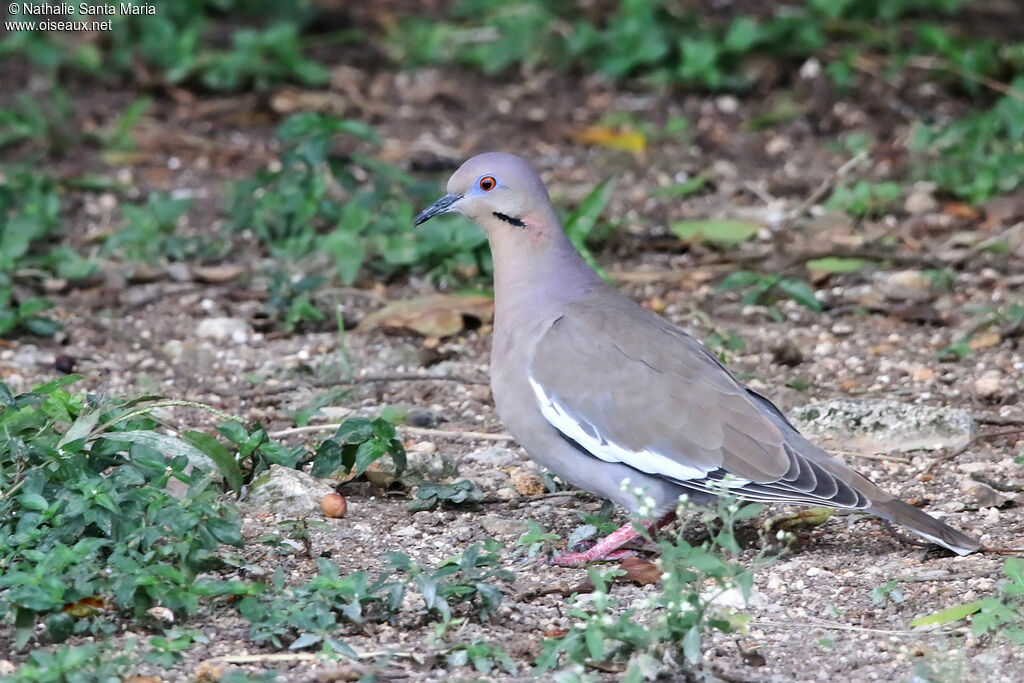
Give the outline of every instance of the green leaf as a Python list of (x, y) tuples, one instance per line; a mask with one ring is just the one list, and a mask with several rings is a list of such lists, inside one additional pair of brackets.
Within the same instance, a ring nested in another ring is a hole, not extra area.
[(355, 464), (357, 476), (362, 475), (371, 464), (387, 453), (387, 449), (386, 444), (376, 439), (373, 439), (360, 444), (356, 452)]
[(229, 486), (236, 494), (240, 493), (243, 482), (243, 477), (239, 465), (232, 454), (216, 439), (206, 434), (192, 430), (188, 430), (181, 435), (187, 442), (194, 446), (211, 460), (215, 464)]
[(98, 421), (100, 416), (100, 410), (93, 410), (80, 415), (64, 434), (57, 445), (58, 448), (75, 441), (86, 438)]
[(848, 257), (826, 257), (807, 261), (806, 266), (808, 270), (817, 271), (832, 274), (844, 274), (859, 271), (871, 265), (876, 265), (876, 262), (868, 259)]
[(782, 278), (777, 283), (778, 288), (790, 296), (794, 301), (815, 312), (820, 312), (823, 310), (821, 304), (815, 296), (812, 288), (806, 283), (802, 281), (788, 278)]
[(701, 661), (701, 653), (700, 649), (701, 635), (700, 629), (696, 626), (692, 626), (686, 633), (682, 641), (682, 646), (684, 654), (687, 659), (691, 664), (696, 665)]
[(604, 635), (600, 628), (593, 624), (585, 630), (584, 638), (591, 658), (598, 662), (602, 662), (604, 658)]
[(63, 642), (73, 633), (74, 625), (74, 621), (73, 617), (65, 612), (56, 612), (48, 615), (46, 620), (47, 634), (50, 640), (57, 643)]
[(305, 649), (317, 644), (323, 640), (323, 636), (310, 633), (304, 633), (291, 643), (288, 649), (291, 650), (296, 650)]
[(717, 288), (720, 291), (724, 291), (744, 288), (763, 282), (763, 276), (751, 271), (736, 271), (726, 276), (719, 284)]
[(334, 436), (334, 438), (343, 444), (361, 444), (374, 436), (374, 428), (373, 421), (367, 418), (349, 418), (340, 425)]
[(36, 493), (25, 493), (17, 497), (17, 500), (22, 507), (26, 509), (44, 512), (49, 509), (49, 504), (45, 498), (41, 495)]
[(659, 188), (653, 191), (652, 195), (657, 197), (672, 198), (683, 198), (691, 196), (701, 191), (704, 187), (707, 181), (707, 176), (702, 173), (689, 178), (685, 181), (667, 187)]
[(343, 449), (341, 445), (333, 439), (327, 439), (320, 446), (315, 454), (311, 473), (313, 477), (321, 478), (329, 476), (343, 466)]
[(749, 240), (763, 227), (753, 222), (728, 219), (693, 219), (673, 222), (670, 226), (670, 230), (677, 236), (684, 240), (705, 241), (728, 246)]
[(104, 438), (113, 441), (122, 441), (141, 444), (151, 447), (169, 457), (186, 457), (191, 464), (211, 469), (214, 464), (207, 455), (190, 443), (180, 438), (162, 434), (149, 430), (135, 430), (120, 432), (110, 432), (102, 434)]
[(334, 257), (336, 267), (341, 278), (345, 285), (351, 285), (357, 278), (364, 262), (366, 257), (366, 249), (363, 241), (358, 234), (347, 232), (337, 229), (321, 239), (321, 248)]
[(914, 627), (945, 624), (961, 620), (979, 611), (982, 606), (982, 602), (979, 600), (953, 607), (928, 615), (916, 618), (910, 622), (910, 626)]

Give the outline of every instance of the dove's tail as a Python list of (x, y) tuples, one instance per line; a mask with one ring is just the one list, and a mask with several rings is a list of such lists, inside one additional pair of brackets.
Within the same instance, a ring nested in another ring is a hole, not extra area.
[(962, 556), (978, 551), (982, 546), (980, 542), (955, 529), (922, 511), (896, 498), (881, 501), (873, 500), (871, 506), (866, 511), (903, 527)]

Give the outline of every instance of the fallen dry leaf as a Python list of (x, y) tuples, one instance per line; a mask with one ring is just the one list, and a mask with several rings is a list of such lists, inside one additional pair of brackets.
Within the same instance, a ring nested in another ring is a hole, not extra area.
[(646, 146), (646, 138), (642, 133), (635, 131), (621, 131), (605, 126), (592, 126), (573, 133), (572, 137), (579, 142), (587, 144), (633, 152), (642, 152)]
[(219, 284), (229, 282), (239, 277), (247, 271), (247, 267), (239, 264), (220, 264), (222, 265), (204, 266), (195, 266), (191, 268), (191, 273), (195, 280), (209, 284)]
[(769, 530), (788, 530), (798, 528), (816, 527), (828, 520), (832, 513), (832, 509), (821, 507), (815, 507), (802, 510), (796, 513), (780, 515), (770, 519), (765, 523), (765, 528)]
[(626, 557), (620, 563), (619, 568), (625, 572), (625, 579), (636, 583), (641, 586), (655, 584), (660, 581), (661, 573), (653, 562), (648, 560), (636, 557)]
[(967, 204), (960, 202), (948, 202), (943, 205), (943, 211), (945, 214), (959, 219), (971, 221), (977, 220), (981, 214), (977, 209)]
[(539, 495), (545, 492), (545, 488), (542, 480), (534, 471), (526, 469), (520, 467), (513, 469), (510, 475), (511, 482), (518, 493), (525, 496)]
[(994, 347), (1000, 343), (1002, 336), (999, 332), (993, 331), (989, 331), (981, 334), (971, 339), (968, 343), (969, 349), (976, 351)]
[(75, 618), (83, 618), (92, 617), (96, 615), (107, 607), (106, 603), (102, 598), (95, 596), (87, 596), (74, 603), (67, 604), (63, 607), (63, 611)]
[(412, 331), (423, 336), (443, 338), (456, 334), (464, 329), (468, 318), (485, 324), (493, 319), (494, 302), (492, 297), (481, 294), (459, 295), (438, 294), (394, 302), (377, 311), (366, 316), (357, 327), (358, 330), (380, 328)]

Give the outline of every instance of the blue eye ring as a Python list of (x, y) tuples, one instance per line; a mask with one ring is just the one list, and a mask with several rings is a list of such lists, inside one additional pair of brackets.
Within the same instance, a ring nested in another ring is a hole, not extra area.
[(493, 176), (487, 175), (480, 178), (478, 182), (478, 186), (483, 192), (488, 192), (494, 189), (498, 184), (496, 179)]

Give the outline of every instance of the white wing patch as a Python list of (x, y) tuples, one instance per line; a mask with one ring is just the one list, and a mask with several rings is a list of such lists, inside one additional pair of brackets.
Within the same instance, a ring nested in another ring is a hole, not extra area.
[[(704, 480), (711, 469), (704, 469), (679, 462), (663, 454), (649, 450), (636, 451), (625, 448), (602, 437), (593, 424), (594, 435), (589, 433), (559, 405), (547, 395), (539, 384), (531, 376), (529, 380), (539, 404), (542, 414), (548, 422), (560, 432), (577, 443), (597, 458), (607, 462), (620, 462), (645, 473), (662, 476), (681, 481)], [(728, 482), (720, 482), (731, 488), (735, 488), (750, 484), (749, 480), (729, 478)]]

